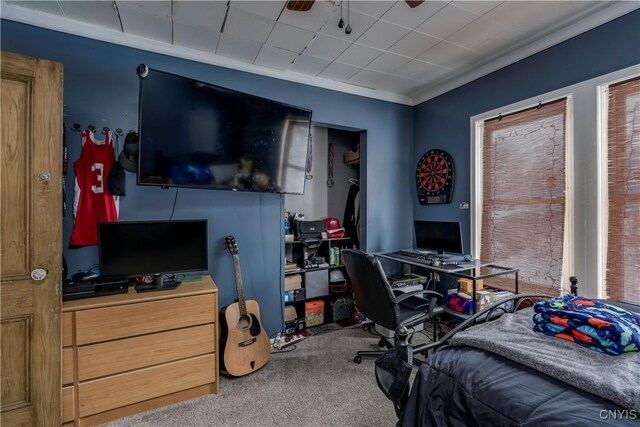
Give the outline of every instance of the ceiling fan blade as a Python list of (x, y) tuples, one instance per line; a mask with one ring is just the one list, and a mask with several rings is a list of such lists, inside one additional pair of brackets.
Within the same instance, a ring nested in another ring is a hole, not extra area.
[(288, 2), (287, 0), (286, 8), (289, 10), (303, 12), (310, 10), (313, 5), (315, 1), (316, 0), (289, 0)]
[(410, 8), (414, 8), (418, 6), (424, 2), (424, 0), (405, 0), (405, 1), (409, 6)]

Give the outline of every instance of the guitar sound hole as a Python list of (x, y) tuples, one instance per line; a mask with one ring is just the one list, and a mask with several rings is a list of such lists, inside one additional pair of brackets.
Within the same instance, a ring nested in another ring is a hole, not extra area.
[(238, 324), (241, 329), (247, 329), (251, 326), (252, 322), (251, 320), (251, 316), (247, 314), (243, 315), (241, 315), (238, 321)]

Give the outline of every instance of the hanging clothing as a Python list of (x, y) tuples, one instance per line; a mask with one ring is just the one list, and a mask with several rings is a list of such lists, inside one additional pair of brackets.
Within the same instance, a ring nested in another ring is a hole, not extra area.
[(344, 212), (343, 225), (347, 237), (351, 237), (357, 245), (359, 243), (359, 232), (358, 228), (359, 224), (359, 186), (353, 183), (349, 189), (349, 190)]
[(83, 246), (98, 244), (97, 227), (97, 222), (112, 222), (118, 220), (119, 198), (111, 194), (107, 186), (107, 177), (115, 159), (113, 139), (110, 130), (106, 133), (104, 141), (95, 140), (93, 132), (86, 130), (82, 134), (82, 151), (80, 157), (74, 164), (74, 170), (76, 177), (74, 199), (74, 226), (69, 243), (73, 246)]

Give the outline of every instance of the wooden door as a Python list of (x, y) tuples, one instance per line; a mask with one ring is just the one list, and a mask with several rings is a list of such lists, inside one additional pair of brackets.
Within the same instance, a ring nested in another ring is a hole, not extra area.
[[(61, 340), (60, 336), (61, 284), (61, 224), (62, 66), (58, 63), (1, 52), (0, 199), (0, 282), (1, 304), (0, 328), (1, 376), (0, 425), (5, 426), (55, 426), (61, 423)], [(32, 278), (45, 271), (44, 277), (39, 280)]]

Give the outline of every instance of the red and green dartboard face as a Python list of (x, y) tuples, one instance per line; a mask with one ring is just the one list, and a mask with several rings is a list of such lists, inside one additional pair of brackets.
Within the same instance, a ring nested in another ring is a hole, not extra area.
[(423, 155), (418, 163), (416, 170), (416, 180), (419, 202), (423, 204), (450, 203), (453, 189), (454, 167), (453, 161), (451, 157), (447, 152), (438, 149), (434, 149), (427, 152)]

